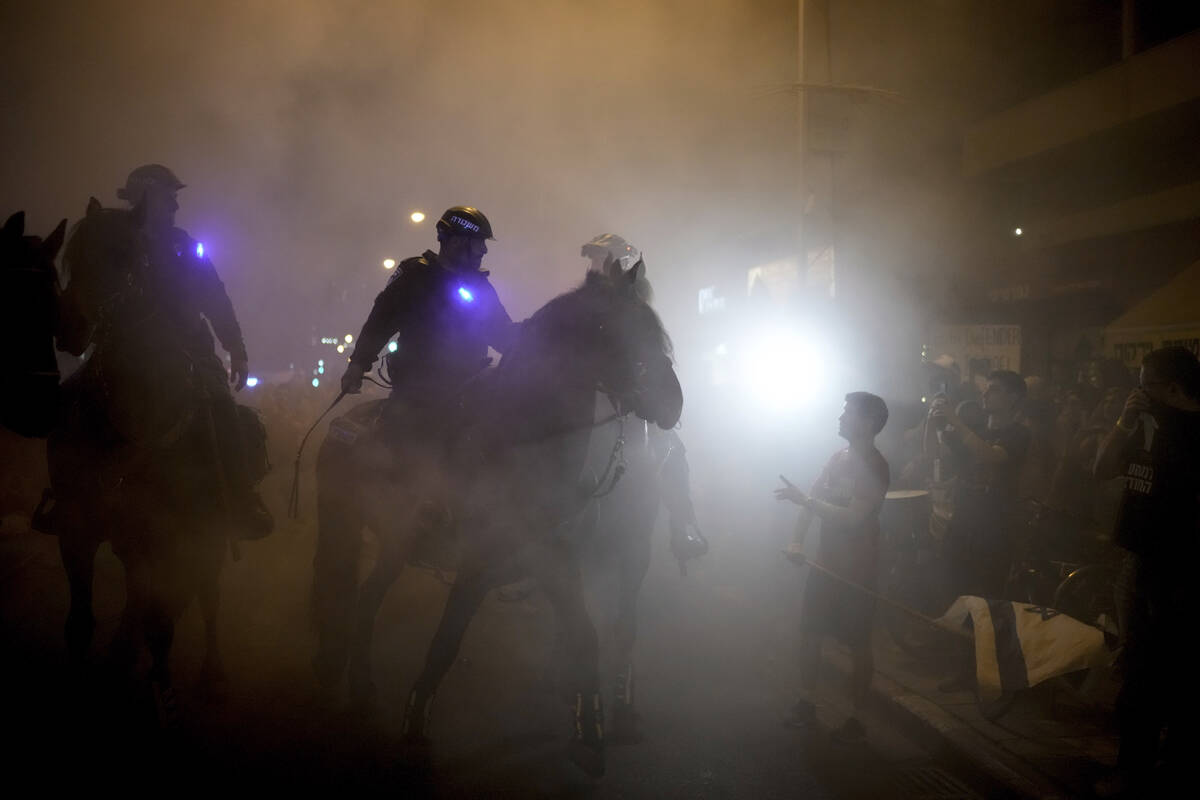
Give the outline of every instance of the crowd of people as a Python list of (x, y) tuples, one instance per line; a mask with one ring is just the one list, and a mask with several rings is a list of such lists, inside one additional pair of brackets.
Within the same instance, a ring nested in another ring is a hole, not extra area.
[[(1053, 383), (1007, 370), (993, 370), (983, 380), (963, 382), (952, 359), (945, 357), (930, 363), (930, 390), (921, 420), (903, 434), (902, 470), (891, 487), (905, 497), (929, 497), (928, 525), (921, 538), (933, 553), (937, 579), (929, 587), (944, 607), (961, 595), (1048, 605), (1049, 598), (1022, 596), (1018, 565), (1030, 546), (1029, 538), (1055, 535), (1029, 525), (1030, 506), (1049, 516), (1066, 548), (1107, 550), (1109, 563), (1118, 564), (1112, 583), (1097, 589), (1111, 595), (1115, 630), (1114, 674), (1122, 682), (1115, 709), (1121, 747), (1117, 769), (1095, 787), (1101, 797), (1145, 790), (1160, 768), (1167, 781), (1175, 780), (1191, 744), (1192, 700), (1176, 691), (1187, 684), (1176, 650), (1194, 604), (1186, 577), (1196, 553), (1200, 493), (1200, 360), (1184, 347), (1166, 347), (1148, 353), (1135, 376), (1118, 361), (1095, 360), (1079, 371), (1077, 381)], [(775, 494), (802, 506), (790, 559), (812, 563), (801, 622), (802, 697), (793, 710), (791, 723), (802, 726), (815, 721), (813, 701), (821, 635), (832, 634), (848, 645), (854, 665), (855, 713), (838, 733), (844, 738), (862, 737), (857, 717), (874, 669), (869, 633), (879, 579), (879, 518), (889, 487), (889, 469), (873, 442), (887, 418), (887, 407), (874, 395), (848, 394), (839, 432), (850, 446), (833, 457), (808, 495), (787, 481)], [(974, 650), (966, 646), (939, 688), (947, 692), (976, 689)], [(814, 517), (825, 522), (815, 564), (804, 543)]]

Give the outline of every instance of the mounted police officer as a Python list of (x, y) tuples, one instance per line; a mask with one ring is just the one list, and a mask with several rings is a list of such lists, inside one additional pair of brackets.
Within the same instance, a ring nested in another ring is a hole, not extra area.
[[(171, 170), (161, 164), (147, 164), (134, 169), (116, 195), (134, 207), (144, 208), (143, 236), (149, 277), (162, 318), (192, 363), (193, 373), (208, 402), (232, 512), (241, 538), (254, 539), (269, 534), (274, 522), (254, 488), (239, 414), (229, 387), (242, 390), (249, 374), (248, 358), (242, 335), (230, 298), (211, 260), (205, 254), (202, 245), (174, 223), (178, 208), (177, 192), (185, 186)], [(213, 332), (231, 358), (229, 374), (215, 352)]]
[(391, 338), (399, 333), (396, 349), (387, 356), (387, 370), (393, 393), (381, 419), (385, 438), (406, 431), (409, 444), (440, 439), (432, 434), (445, 426), (445, 405), (454, 401), (460, 388), (488, 364), (488, 347), (505, 352), (517, 330), (480, 264), (494, 233), (486, 216), (473, 207), (457, 206), (447, 209), (436, 224), (439, 249), (402, 261), (375, 302), (358, 336), (341, 384), (343, 392), (360, 393), (364, 376)]
[[(646, 438), (659, 466), (661, 498), (668, 511), (671, 550), (682, 566), (686, 560), (707, 553), (707, 543), (696, 527), (696, 520), (690, 493), (689, 468), (683, 443), (674, 431), (663, 431), (655, 426), (646, 426)], [(581, 245), (581, 256), (589, 260), (588, 272), (604, 273), (616, 267), (627, 268), (640, 259), (641, 253), (621, 236), (611, 233), (603, 233)], [(644, 266), (637, 274), (635, 290), (644, 303), (651, 304), (653, 300), (653, 289), (647, 278)]]

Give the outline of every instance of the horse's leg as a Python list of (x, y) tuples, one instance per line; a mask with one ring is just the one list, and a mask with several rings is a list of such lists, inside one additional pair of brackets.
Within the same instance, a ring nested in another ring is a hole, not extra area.
[(598, 683), (598, 637), (587, 611), (578, 560), (567, 545), (556, 540), (537, 547), (528, 564), (557, 613), (564, 633), (574, 705), (574, 725), (567, 753), (572, 761), (587, 774), (598, 777), (604, 773), (604, 742), (602, 702)]
[(212, 696), (221, 696), (227, 684), (227, 680), (219, 647), (218, 622), (220, 599), (220, 576), (225, 557), (226, 539), (214, 536), (201, 543), (199, 557), (194, 566), (196, 573), (196, 595), (204, 623), (205, 635), (205, 659), (200, 678), (201, 686)]
[(375, 688), (371, 678), (371, 660), (373, 636), (376, 617), (388, 591), (402, 570), (408, 551), (406, 538), (403, 542), (390, 536), (380, 536), (381, 548), (375, 565), (359, 592), (353, 618), (353, 631), (349, 645), (349, 690), (352, 703), (357, 707), (366, 708), (374, 696)]
[(364, 516), (357, 501), (357, 494), (344, 485), (344, 478), (319, 462), (318, 469), (318, 533), (313, 565), (312, 612), (318, 639), (317, 651), (313, 659), (313, 666), (319, 683), (328, 690), (337, 684), (348, 660), (358, 582), (358, 572), (363, 540)]
[(144, 540), (119, 549), (119, 554), (126, 569), (127, 602), (119, 633), (121, 638), (114, 642), (114, 656), (118, 667), (134, 667), (143, 641), (150, 651), (151, 665), (148, 676), (158, 721), (161, 727), (168, 729), (173, 728), (177, 721), (176, 700), (169, 669), (169, 654), (174, 632), (174, 627), (167, 595), (171, 582), (161, 553), (147, 552)]
[(160, 726), (168, 730), (175, 728), (178, 722), (177, 700), (169, 668), (170, 651), (174, 636), (174, 620), (164, 596), (156, 595), (145, 611), (144, 621), (146, 642), (151, 656), (151, 666), (149, 676), (157, 710)]
[(93, 594), (95, 562), (99, 541), (80, 531), (63, 529), (59, 536), (60, 555), (68, 578), (70, 593), (70, 608), (65, 625), (65, 638), (71, 665), (81, 667), (85, 664), (91, 645), (95, 627), (93, 607)]
[(111, 643), (108, 658), (108, 666), (115, 676), (130, 678), (140, 656), (145, 634), (144, 624), (145, 610), (149, 605), (146, 569), (142, 559), (118, 542), (114, 542), (114, 551), (124, 567), (126, 596), (118, 627)]
[(450, 592), (438, 627), (428, 649), (423, 669), (409, 695), (405, 710), (402, 728), (403, 736), (411, 742), (420, 742), (425, 739), (432, 699), (440, 682), (454, 662), (466, 630), (487, 593), (496, 583), (487, 572), (484, 558), (474, 558), (461, 565), (455, 582)]
[(619, 587), (618, 606), (613, 631), (613, 643), (617, 667), (614, 685), (614, 700), (611, 737), (614, 743), (636, 743), (640, 738), (636, 728), (636, 715), (634, 705), (634, 668), (632, 657), (637, 631), (637, 600), (650, 563), (655, 520), (655, 508), (624, 533), (625, 538), (620, 549), (619, 562)]

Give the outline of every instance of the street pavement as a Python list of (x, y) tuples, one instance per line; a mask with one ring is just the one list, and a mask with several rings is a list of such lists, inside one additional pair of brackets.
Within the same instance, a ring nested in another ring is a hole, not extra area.
[[(262, 542), (244, 544), (242, 560), (225, 566), (220, 636), (229, 682), (211, 691), (199, 683), (203, 637), (198, 611), (189, 609), (178, 625), (172, 664), (179, 691), (180, 726), (176, 732), (160, 732), (145, 687), (106, 674), (103, 657), (122, 607), (121, 567), (106, 546), (97, 560), (97, 643), (88, 675), (73, 675), (65, 668), (61, 634), (68, 593), (53, 539), (29, 530), (25, 518), (9, 514), (0, 530), (0, 618), (4, 647), (2, 694), (10, 736), (4, 750), (11, 779), (32, 778), (60, 788), (107, 786), (134, 792), (169, 790), (397, 792), (403, 796), (781, 798), (902, 797), (985, 797), (1007, 789), (942, 747), (915, 734), (882, 703), (867, 717), (868, 741), (859, 745), (838, 745), (827, 736), (848, 714), (845, 679), (832, 667), (822, 685), (819, 714), (825, 728), (804, 733), (781, 724), (795, 690), (795, 617), (800, 588), (795, 569), (780, 558), (776, 537), (749, 538), (717, 509), (709, 512), (712, 552), (682, 577), (666, 551), (666, 535), (656, 537), (654, 563), (646, 582), (637, 655), (643, 740), (636, 745), (608, 748), (607, 775), (598, 781), (584, 776), (562, 756), (569, 716), (544, 679), (555, 621), (538, 594), (516, 603), (487, 600), (435, 702), (429, 754), (405, 751), (398, 734), (403, 698), (416, 674), (446, 594), (446, 585), (430, 573), (410, 569), (393, 588), (379, 617), (374, 662), (377, 696), (368, 717), (348, 712), (340, 698), (320, 696), (308, 669), (314, 642), (308, 625), (307, 594), (315, 536), (311, 511)], [(280, 511), (287, 491), (284, 476), (272, 475), (263, 492)], [(598, 609), (600, 635), (606, 634), (604, 609)]]

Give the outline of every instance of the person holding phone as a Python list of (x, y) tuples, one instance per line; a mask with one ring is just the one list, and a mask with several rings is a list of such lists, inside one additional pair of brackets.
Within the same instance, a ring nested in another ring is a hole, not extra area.
[(1160, 751), (1161, 732), (1167, 730), (1163, 756), (1165, 788), (1184, 777), (1195, 751), (1197, 702), (1192, 687), (1194, 667), (1179, 652), (1200, 608), (1194, 586), (1200, 524), (1200, 363), (1190, 349), (1169, 346), (1148, 353), (1142, 363), (1139, 386), (1128, 395), (1119, 418), (1100, 444), (1093, 470), (1097, 479), (1123, 477), (1125, 484), (1115, 525), (1114, 540), (1127, 554), (1116, 588), (1122, 644), (1120, 660), (1124, 680), (1116, 703), (1120, 744), (1117, 770), (1096, 787), (1099, 796), (1153, 794), (1150, 782)]
[[(1018, 507), (1018, 479), (1030, 445), (1030, 430), (1020, 422), (1019, 412), (1028, 388), (1019, 374), (1005, 369), (990, 372), (982, 399), (987, 425), (975, 430), (944, 398), (936, 398), (930, 409), (929, 426), (943, 430), (941, 440), (955, 464), (957, 472), (952, 515), (947, 526), (941, 552), (944, 587), (948, 602), (959, 596), (969, 595), (1003, 600), (1014, 553), (1014, 517)], [(943, 693), (975, 689), (974, 649), (965, 646), (949, 677), (938, 685)]]
[(774, 491), (778, 500), (788, 500), (801, 507), (793, 543), (786, 552), (793, 563), (805, 563), (805, 542), (813, 520), (820, 520), (820, 549), (814, 562), (822, 568), (808, 570), (800, 622), (801, 696), (791, 711), (788, 723), (796, 727), (807, 727), (817, 722), (815, 701), (822, 639), (829, 634), (850, 646), (853, 663), (853, 714), (833, 736), (843, 742), (861, 741), (866, 735), (861, 720), (874, 670), (870, 636), (875, 599), (861, 589), (876, 590), (880, 510), (890, 482), (889, 465), (874, 444), (888, 417), (888, 408), (880, 397), (863, 391), (847, 394), (838, 432), (849, 444), (831, 457), (808, 495), (781, 475), (784, 486)]

